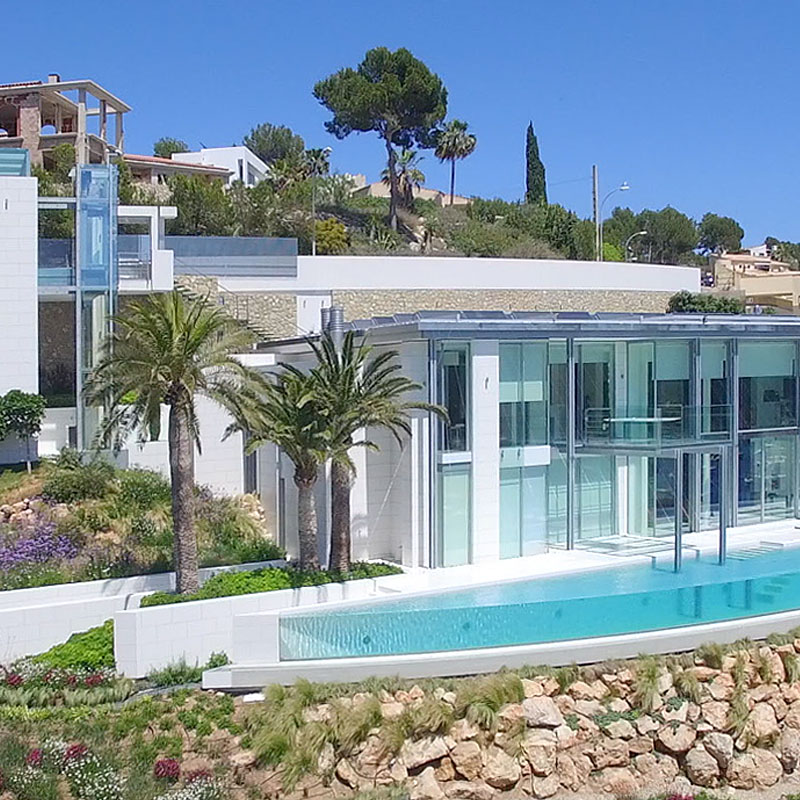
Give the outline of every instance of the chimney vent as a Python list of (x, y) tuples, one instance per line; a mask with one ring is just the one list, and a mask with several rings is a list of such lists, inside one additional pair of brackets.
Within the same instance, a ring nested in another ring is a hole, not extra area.
[(47, 82), (50, 84), (58, 83), (62, 80), (58, 73), (49, 73)]

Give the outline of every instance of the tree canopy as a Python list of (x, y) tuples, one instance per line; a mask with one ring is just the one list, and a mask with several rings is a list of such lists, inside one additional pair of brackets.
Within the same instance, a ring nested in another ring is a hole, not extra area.
[(154, 143), (153, 150), (153, 155), (164, 158), (171, 158), (173, 154), (178, 153), (188, 152), (189, 148), (188, 144), (182, 140), (170, 137), (163, 137)]
[(436, 133), (436, 143), (435, 156), (442, 161), (450, 161), (451, 166), (450, 189), (450, 204), (452, 205), (454, 200), (455, 180), (455, 162), (467, 157), (474, 152), (477, 142), (476, 136), (468, 132), (468, 124), (462, 120), (454, 119), (449, 122)]
[(243, 144), (259, 157), (263, 161), (268, 164), (284, 160), (301, 160), (305, 150), (305, 143), (302, 137), (292, 131), (289, 127), (267, 123), (262, 123), (252, 129), (243, 139)]
[(355, 132), (376, 132), (384, 142), (391, 179), (390, 219), (393, 228), (397, 227), (396, 211), (399, 192), (395, 171), (395, 148), (434, 148), (436, 129), (447, 113), (447, 91), (439, 77), (406, 49), (401, 48), (393, 52), (384, 46), (369, 50), (356, 69), (344, 68), (315, 84), (313, 95), (334, 115), (325, 124), (326, 130), (341, 139)]
[(547, 203), (545, 167), (540, 157), (537, 137), (534, 132), (533, 125), (530, 121), (526, 134), (526, 203)]
[(736, 252), (740, 249), (744, 232), (742, 228), (733, 218), (708, 212), (703, 217), (698, 227), (699, 237), (699, 247), (706, 253)]

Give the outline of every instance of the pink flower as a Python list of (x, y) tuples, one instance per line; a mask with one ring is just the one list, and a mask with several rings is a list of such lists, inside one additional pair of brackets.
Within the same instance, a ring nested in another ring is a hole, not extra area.
[(69, 746), (65, 752), (64, 757), (64, 761), (77, 760), (83, 758), (88, 754), (88, 748), (83, 743), (76, 743)]
[(20, 686), (25, 682), (22, 676), (16, 673), (8, 673), (5, 678), (6, 684), (10, 686), (15, 688)]
[(87, 677), (84, 682), (88, 688), (93, 688), (103, 683), (103, 676), (95, 673)]
[(25, 761), (27, 765), (37, 767), (41, 766), (43, 761), (43, 749), (37, 748), (30, 751), (26, 757)]
[(164, 779), (172, 781), (177, 780), (180, 775), (180, 766), (177, 760), (170, 758), (165, 758), (157, 761), (154, 766), (154, 776), (159, 779)]

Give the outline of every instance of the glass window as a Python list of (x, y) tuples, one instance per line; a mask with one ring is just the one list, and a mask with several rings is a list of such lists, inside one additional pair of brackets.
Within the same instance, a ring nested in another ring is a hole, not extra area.
[(701, 406), (701, 433), (705, 435), (719, 433), (727, 433), (730, 428), (730, 401), (728, 347), (728, 341), (712, 341), (704, 340), (700, 342)]
[(469, 371), (468, 367), (469, 349), (468, 345), (445, 345), (440, 352), (439, 361), (439, 403), (447, 409), (449, 420), (441, 425), (442, 434), (441, 449), (446, 452), (469, 450), (468, 428), (469, 410)]
[(499, 348), (500, 403), (499, 407), (500, 447), (518, 447), (547, 444), (548, 423), (547, 408), (547, 344), (543, 342), (519, 344), (501, 344)]
[(551, 451), (551, 462), (546, 471), (547, 497), (547, 541), (550, 546), (565, 546), (567, 538), (567, 462), (565, 453), (553, 447)]
[(744, 437), (740, 440), (739, 453), (738, 518), (739, 524), (750, 524), (771, 520), (789, 518), (795, 515), (794, 505), (796, 444), (794, 436), (769, 436), (765, 437)]
[(576, 540), (589, 539), (613, 535), (617, 529), (614, 499), (615, 470), (614, 457), (599, 455), (579, 457), (577, 461), (577, 500)]
[(691, 350), (689, 341), (657, 341), (655, 345), (656, 363), (656, 394), (657, 416), (665, 420), (661, 425), (661, 438), (682, 439), (692, 434), (688, 415), (690, 404), (690, 374)]
[(550, 341), (548, 347), (549, 370), (548, 374), (549, 384), (549, 441), (553, 444), (561, 444), (566, 443), (567, 417), (567, 374), (566, 341)]
[(740, 430), (750, 430), (794, 427), (797, 423), (795, 405), (795, 345), (793, 341), (760, 341), (756, 342), (739, 342), (739, 388), (740, 392), (739, 415)]
[(469, 563), (471, 556), (471, 470), (469, 465), (443, 465), (440, 469), (439, 494), (439, 518), (440, 560), (442, 566), (455, 566)]
[(587, 437), (607, 437), (609, 420), (614, 407), (614, 344), (610, 342), (584, 342), (578, 344), (579, 350), (578, 395), (576, 399), (578, 406), (577, 423), (583, 425), (583, 431)]
[(500, 557), (505, 558), (529, 555), (543, 551), (545, 547), (547, 526), (547, 506), (546, 467), (542, 466), (500, 469)]

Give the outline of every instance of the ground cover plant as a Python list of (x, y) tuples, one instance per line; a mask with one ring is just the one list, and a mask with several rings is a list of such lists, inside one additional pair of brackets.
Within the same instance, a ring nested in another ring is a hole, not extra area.
[[(170, 484), (160, 473), (142, 469), (120, 469), (100, 458), (82, 458), (72, 451), (64, 451), (57, 459), (42, 464), (31, 474), (7, 471), (0, 475), (0, 590), (166, 571), (172, 568), (173, 548)], [(205, 487), (196, 487), (194, 494), (198, 548), (202, 567), (278, 559), (285, 554), (268, 535), (259, 501), (254, 496), (218, 497)]]
[(141, 606), (147, 607), (271, 591), (319, 585), (330, 583), (378, 577), (403, 573), (401, 569), (393, 565), (380, 563), (356, 562), (351, 565), (351, 569), (346, 572), (337, 572), (326, 570), (302, 570), (291, 567), (275, 568), (271, 567), (244, 572), (220, 573), (207, 580), (198, 591), (190, 594), (178, 594), (162, 592), (154, 593), (142, 599)]

